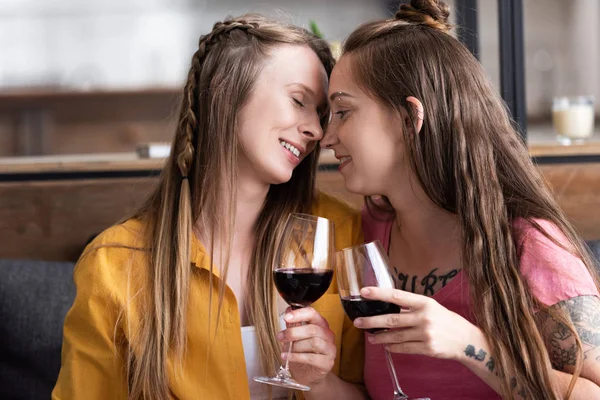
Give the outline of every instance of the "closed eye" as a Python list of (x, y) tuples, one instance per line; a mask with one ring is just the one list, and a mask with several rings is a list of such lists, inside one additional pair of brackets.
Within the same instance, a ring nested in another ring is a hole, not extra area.
[(295, 98), (292, 98), (295, 104), (301, 107), (305, 107), (305, 105), (300, 101)]

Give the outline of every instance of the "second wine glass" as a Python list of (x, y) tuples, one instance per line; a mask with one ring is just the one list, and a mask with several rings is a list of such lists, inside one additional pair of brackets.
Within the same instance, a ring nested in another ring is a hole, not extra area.
[[(314, 302), (318, 300), (328, 289), (333, 277), (333, 263), (335, 255), (334, 235), (334, 224), (327, 219), (310, 215), (296, 213), (290, 215), (286, 223), (275, 257), (273, 269), (273, 275), (276, 288), (283, 299), (294, 309), (310, 306)], [(309, 391), (310, 387), (296, 382), (291, 376), (287, 359), (285, 365), (280, 367), (276, 375), (272, 377), (255, 377), (254, 381), (303, 391)], [(293, 343), (289, 343), (288, 356), (291, 352)]]
[[(376, 241), (345, 249), (336, 253), (336, 274), (341, 302), (346, 313), (352, 321), (360, 317), (369, 317), (388, 314), (400, 313), (401, 309), (397, 304), (374, 300), (368, 300), (360, 296), (361, 289), (368, 286), (390, 289), (396, 289), (393, 271), (389, 268), (389, 263), (380, 243)], [(402, 390), (399, 384), (396, 372), (390, 352), (384, 347), (384, 351), (394, 390), (393, 400), (431, 400), (428, 398), (409, 398)], [(375, 333), (384, 329), (369, 329), (368, 333)]]

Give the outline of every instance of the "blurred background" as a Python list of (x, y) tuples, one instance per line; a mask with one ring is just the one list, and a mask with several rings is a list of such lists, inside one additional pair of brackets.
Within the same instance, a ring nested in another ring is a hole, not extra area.
[[(0, 0), (0, 229), (0, 257), (75, 260), (86, 240), (135, 208), (150, 190), (169, 150), (181, 88), (200, 35), (208, 32), (215, 21), (247, 12), (259, 12), (306, 27), (314, 20), (328, 42), (339, 44), (359, 23), (391, 15), (401, 0), (279, 0), (257, 1), (225, 0)], [(452, 20), (458, 25), (457, 33), (479, 58), (491, 80), (505, 98), (529, 146), (532, 157), (538, 162), (582, 235), (589, 239), (600, 239), (600, 223), (589, 216), (600, 202), (599, 187), (600, 138), (594, 124), (599, 109), (595, 100), (599, 96), (600, 4), (597, 0), (450, 0)], [(319, 183), (326, 180), (328, 189), (360, 206), (361, 199), (346, 192), (339, 176), (331, 171), (331, 158), (324, 152)]]
[[(185, 76), (199, 36), (207, 32), (216, 20), (250, 11), (261, 12), (305, 26), (313, 19), (329, 41), (340, 41), (357, 25), (370, 19), (386, 17), (399, 1), (365, 0), (278, 0), (262, 1), (218, 0), (0, 0), (0, 156), (41, 155), (133, 151), (138, 144), (150, 141), (168, 141), (172, 133), (169, 124), (175, 98)], [(555, 136), (551, 126), (552, 99), (556, 96), (599, 95), (598, 68), (600, 3), (595, 0), (523, 0), (526, 105), (528, 124), (534, 140), (553, 140)], [(498, 24), (498, 0), (478, 0), (477, 7), (480, 59), (486, 71), (499, 88), (500, 66)]]

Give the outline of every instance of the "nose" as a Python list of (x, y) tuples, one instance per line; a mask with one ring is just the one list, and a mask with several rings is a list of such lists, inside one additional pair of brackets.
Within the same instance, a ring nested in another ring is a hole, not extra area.
[(303, 136), (312, 141), (319, 141), (323, 138), (324, 132), (317, 114), (316, 118), (311, 118), (311, 120), (307, 121), (303, 124), (298, 127)]
[(329, 124), (324, 134), (324, 136), (322, 140), (321, 141), (321, 147), (330, 148), (339, 142), (335, 129), (331, 124)]

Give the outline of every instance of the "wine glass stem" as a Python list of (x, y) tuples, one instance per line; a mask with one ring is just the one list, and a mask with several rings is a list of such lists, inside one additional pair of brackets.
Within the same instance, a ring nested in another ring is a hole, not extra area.
[(289, 358), (292, 350), (293, 342), (290, 342), (288, 349), (287, 354), (285, 365), (285, 370), (288, 371), (289, 371)]
[(384, 351), (386, 358), (390, 374), (394, 388), (394, 395), (393, 400), (401, 400), (409, 398), (402, 390), (399, 384), (396, 372), (391, 355), (388, 349), (384, 345)]

